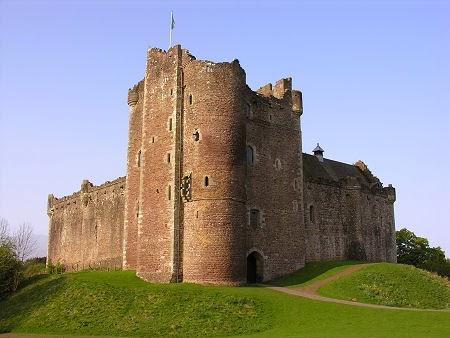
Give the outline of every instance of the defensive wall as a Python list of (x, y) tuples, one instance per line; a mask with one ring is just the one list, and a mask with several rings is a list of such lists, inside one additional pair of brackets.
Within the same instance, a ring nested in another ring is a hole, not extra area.
[(63, 263), (68, 270), (80, 270), (94, 268), (122, 268), (122, 250), (124, 215), (124, 202), (125, 176), (112, 181), (96, 186), (86, 180), (82, 182), (80, 191), (69, 196), (58, 199), (51, 194), (49, 195), (47, 212), (49, 217), (48, 257), (52, 263)]

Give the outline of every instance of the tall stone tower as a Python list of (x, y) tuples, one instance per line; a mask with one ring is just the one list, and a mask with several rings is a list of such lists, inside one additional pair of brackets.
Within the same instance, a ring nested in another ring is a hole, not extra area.
[(301, 92), (291, 90), (291, 79), (283, 79), (272, 89), (272, 85), (264, 87), (260, 93), (253, 92), (246, 84), (245, 73), (236, 59), (230, 63), (215, 63), (197, 60), (179, 46), (174, 46), (166, 52), (159, 49), (148, 50), (145, 78), (128, 92), (128, 101), (130, 108), (127, 177), (125, 198), (124, 267), (137, 270), (138, 275), (147, 280), (161, 282), (178, 281), (235, 284), (243, 283), (249, 278), (263, 280), (295, 270), (304, 264), (301, 155), (300, 136)]

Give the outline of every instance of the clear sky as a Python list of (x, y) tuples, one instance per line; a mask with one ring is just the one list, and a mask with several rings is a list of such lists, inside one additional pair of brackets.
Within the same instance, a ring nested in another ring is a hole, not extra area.
[(392, 183), (397, 189), (396, 228), (406, 227), (429, 239), (432, 245), (442, 247), (450, 257), (450, 1), (268, 1), (190, 1), (42, 1), (0, 0), (0, 216), (7, 218), (13, 226), (25, 221), (32, 222), (36, 233), (47, 234), (46, 204), (48, 192), (60, 197), (80, 189), (81, 180), (86, 178), (97, 184), (125, 175), (128, 111), (126, 101), (127, 89), (143, 77), (147, 47), (168, 48), (170, 9), (175, 12), (174, 42), (180, 43), (198, 58), (216, 61), (230, 61), (238, 57), (247, 75), (247, 81), (252, 89), (290, 75), (295, 87), (303, 91), (304, 109), (302, 120), (304, 152), (310, 152), (319, 141), (327, 158), (353, 163), (361, 158), (384, 184)]

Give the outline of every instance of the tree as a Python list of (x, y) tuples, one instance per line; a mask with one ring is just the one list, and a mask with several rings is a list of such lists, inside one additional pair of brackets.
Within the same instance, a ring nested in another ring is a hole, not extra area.
[(35, 252), (37, 245), (36, 241), (33, 237), (33, 232), (31, 227), (29, 223), (22, 223), (19, 228), (15, 233), (12, 238), (14, 249), (16, 253), (17, 258), (22, 262), (23, 262), (28, 258)]
[(413, 265), (420, 268), (439, 273), (439, 274), (448, 276), (448, 273), (450, 265), (449, 261), (445, 257), (445, 252), (439, 247), (430, 247), (427, 239), (425, 238), (416, 236), (413, 232), (405, 228), (404, 228), (396, 232), (397, 254), (397, 262), (399, 263)]
[(5, 218), (1, 217), (0, 217), (0, 244), (4, 243), (10, 239), (9, 230), (9, 223)]
[(7, 243), (2, 243), (0, 246), (0, 299), (4, 298), (15, 291), (16, 291), (22, 279), (22, 265), (15, 255), (15, 254), (11, 245)]

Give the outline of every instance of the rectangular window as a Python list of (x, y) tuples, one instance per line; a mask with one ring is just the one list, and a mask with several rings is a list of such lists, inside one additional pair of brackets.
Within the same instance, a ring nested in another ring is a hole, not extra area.
[(255, 228), (259, 226), (260, 222), (260, 211), (257, 209), (251, 209), (250, 212), (250, 226), (251, 226)]

